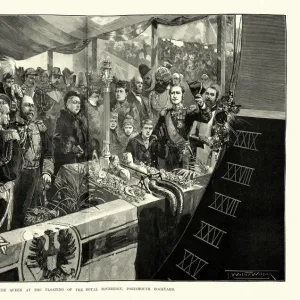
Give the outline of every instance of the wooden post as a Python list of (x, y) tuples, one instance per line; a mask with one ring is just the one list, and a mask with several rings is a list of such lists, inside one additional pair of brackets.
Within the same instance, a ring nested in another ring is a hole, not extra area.
[(93, 72), (97, 72), (97, 43), (98, 39), (97, 38), (93, 38), (92, 41), (92, 70)]
[(47, 51), (48, 57), (47, 70), (50, 71), (52, 71), (53, 67), (53, 51), (51, 50), (49, 50)]
[(152, 28), (151, 45), (151, 66), (152, 68), (157, 66), (158, 64), (158, 45), (157, 28), (158, 26), (157, 21), (154, 20), (152, 23)]
[(217, 68), (217, 81), (221, 89), (221, 95), (224, 94), (225, 90), (225, 77), (226, 71), (225, 73), (226, 63), (226, 15), (218, 15), (217, 18), (217, 26), (218, 30), (217, 37), (217, 51), (218, 55)]

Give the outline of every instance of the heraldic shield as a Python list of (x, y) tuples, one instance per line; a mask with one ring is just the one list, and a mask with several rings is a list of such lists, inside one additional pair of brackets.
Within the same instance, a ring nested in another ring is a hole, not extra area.
[(34, 226), (31, 232), (25, 232), (24, 237), (26, 236), (27, 241), (25, 242), (21, 256), (19, 268), (19, 277), (21, 281), (49, 281), (53, 282), (58, 281), (76, 281), (80, 271), (81, 247), (79, 235), (76, 229), (67, 225), (61, 224), (48, 223), (43, 224), (43, 228)]

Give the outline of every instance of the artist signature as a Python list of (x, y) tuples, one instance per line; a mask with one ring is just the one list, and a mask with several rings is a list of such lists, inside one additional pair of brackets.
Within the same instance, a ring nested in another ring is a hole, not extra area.
[(224, 270), (226, 271), (228, 280), (260, 280), (264, 281), (265, 280), (269, 280), (276, 281), (276, 274), (279, 270)]

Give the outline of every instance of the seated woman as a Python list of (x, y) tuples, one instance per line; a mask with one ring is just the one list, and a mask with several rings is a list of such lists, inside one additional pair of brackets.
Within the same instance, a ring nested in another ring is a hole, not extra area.
[(20, 173), (22, 165), (22, 161), (21, 152), (19, 148), (19, 144), (20, 138), (17, 130), (11, 129), (7, 129), (10, 119), (9, 115), (10, 113), (10, 108), (8, 104), (9, 98), (5, 95), (0, 95), (0, 231), (4, 230), (4, 224), (6, 223), (6, 229), (10, 231), (12, 218), (13, 200), (13, 194), (14, 182), (18, 177)]
[(153, 132), (153, 134), (157, 136), (159, 142), (168, 146), (168, 151), (165, 163), (167, 171), (169, 171), (175, 168), (182, 168), (184, 165), (184, 159), (188, 160), (189, 156), (192, 151), (188, 139), (188, 135), (195, 120), (206, 123), (211, 119), (211, 112), (208, 106), (204, 102), (202, 98), (195, 98), (195, 104), (197, 105), (192, 106), (188, 109), (183, 106), (184, 88), (181, 86), (172, 86), (170, 89), (170, 97), (173, 108), (162, 111), (161, 115)]
[(88, 129), (86, 125), (88, 123), (82, 118), (84, 118), (83, 114), (79, 114), (81, 107), (81, 101), (78, 93), (74, 91), (70, 91), (64, 96), (65, 109), (61, 109), (61, 114), (56, 123), (56, 129), (54, 137), (55, 150), (54, 152), (55, 162), (55, 166), (54, 175), (56, 175), (62, 165), (85, 161), (88, 159)]

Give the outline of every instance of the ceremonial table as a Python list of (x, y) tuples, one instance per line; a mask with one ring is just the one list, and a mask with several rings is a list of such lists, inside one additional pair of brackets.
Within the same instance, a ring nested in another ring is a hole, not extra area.
[[(0, 249), (0, 280), (41, 281), (50, 280), (41, 272), (42, 268), (34, 260), (32, 251), (46, 255), (47, 267), (48, 271), (60, 269), (63, 276), (56, 278), (57, 281), (61, 280), (76, 281), (121, 280), (150, 279), (161, 265), (177, 241), (173, 240), (171, 245), (164, 227), (167, 217), (167, 200), (162, 196), (146, 195), (143, 201), (131, 202), (121, 199), (106, 190), (104, 201), (90, 208), (42, 223), (1, 234), (2, 244), (6, 246)], [(201, 178), (198, 184), (184, 190), (183, 209), (180, 222), (177, 226), (175, 239), (179, 239), (180, 235), (197, 208), (209, 179), (210, 173)], [(70, 184), (75, 181), (80, 182), (80, 178), (88, 169), (86, 164), (64, 165), (59, 172), (57, 180), (61, 180)], [(45, 247), (38, 248), (40, 238), (49, 242), (52, 252), (45, 253)], [(64, 257), (67, 263), (59, 263), (58, 254)], [(128, 184), (137, 184), (138, 179), (132, 178)], [(57, 235), (61, 230), (63, 234), (57, 240)], [(70, 246), (61, 247), (63, 243)], [(60, 245), (55, 241), (60, 241)], [(32, 250), (35, 246), (36, 250)]]

